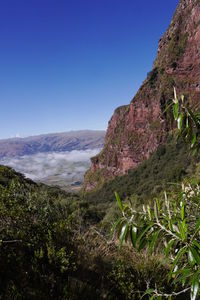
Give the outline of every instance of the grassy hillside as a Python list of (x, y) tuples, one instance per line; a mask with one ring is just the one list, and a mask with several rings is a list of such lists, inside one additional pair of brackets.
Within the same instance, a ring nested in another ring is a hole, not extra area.
[(199, 158), (192, 156), (187, 145), (183, 141), (179, 140), (178, 142), (173, 138), (169, 136), (167, 143), (159, 147), (157, 151), (147, 160), (140, 165), (137, 169), (129, 170), (127, 175), (116, 177), (116, 178), (105, 183), (101, 189), (87, 193), (83, 197), (92, 205), (105, 207), (107, 203), (107, 209), (111, 203), (115, 202), (114, 192), (116, 191), (119, 193), (120, 197), (124, 199), (133, 195), (137, 197), (140, 200), (144, 201), (157, 195), (164, 189), (168, 189), (176, 183), (180, 182), (182, 178), (189, 176), (194, 172), (196, 163)]

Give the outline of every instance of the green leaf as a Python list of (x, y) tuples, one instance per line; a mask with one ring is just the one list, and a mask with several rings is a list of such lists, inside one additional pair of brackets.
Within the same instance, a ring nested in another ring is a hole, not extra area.
[(191, 289), (190, 298), (191, 300), (195, 300), (197, 297), (199, 290), (199, 280), (198, 276), (195, 276), (192, 282)]
[(183, 240), (187, 239), (186, 238), (186, 228), (187, 227), (183, 226), (183, 221), (182, 224), (179, 220), (178, 223), (179, 226), (178, 226), (180, 233), (182, 241)]
[(123, 206), (120, 198), (117, 192), (115, 192), (115, 196), (119, 207), (122, 212), (123, 210)]
[[(174, 278), (174, 283), (182, 281), (180, 282), (182, 282), (182, 286), (184, 286), (186, 281), (187, 277), (190, 277), (191, 275), (191, 268), (189, 269), (190, 268), (186, 269), (184, 268), (176, 271), (176, 276), (178, 277), (175, 279)], [(179, 276), (177, 276), (177, 275), (181, 275)]]
[(188, 114), (194, 123), (197, 128), (198, 128), (198, 121), (196, 117), (189, 107), (185, 107), (185, 109)]
[(138, 249), (138, 251), (140, 251), (145, 247), (147, 243), (147, 239), (145, 238), (143, 238), (140, 242)]
[(119, 249), (121, 249), (123, 242), (125, 239), (128, 229), (128, 223), (127, 223), (123, 225), (119, 239), (120, 241)]
[(181, 219), (184, 220), (185, 216), (185, 205), (182, 205), (181, 210)]
[(192, 253), (190, 249), (189, 248), (188, 255), (188, 261), (191, 266), (193, 266), (195, 264), (195, 260)]
[[(154, 293), (154, 289), (147, 289), (143, 295), (142, 294), (141, 300), (144, 296), (148, 295), (152, 295), (150, 294)], [(151, 298), (150, 297), (150, 299), (151, 299)], [(153, 298), (152, 297), (152, 299), (153, 299)]]
[(170, 279), (171, 278), (174, 271), (174, 269), (182, 255), (186, 252), (186, 248), (180, 248), (174, 260), (169, 274), (168, 279), (169, 281)]
[(118, 218), (114, 223), (111, 228), (111, 234), (112, 236), (115, 230), (122, 220), (121, 218)]
[(171, 218), (168, 222), (168, 226), (171, 231), (173, 232), (173, 224)]
[(173, 112), (174, 118), (177, 122), (179, 109), (179, 104), (177, 101), (173, 106)]
[(196, 142), (197, 138), (196, 139), (196, 134), (194, 134), (194, 135), (191, 142), (191, 148), (193, 148)]
[(153, 223), (152, 223), (146, 227), (145, 228), (141, 233), (139, 237), (138, 238), (138, 242), (142, 239), (145, 234), (150, 230), (148, 229), (151, 229), (153, 225)]
[(132, 226), (131, 228), (131, 232), (130, 230), (132, 244), (134, 248), (136, 247), (137, 233), (137, 228), (134, 226)]
[(200, 251), (200, 245), (195, 239), (193, 242), (194, 247), (195, 245)]
[(200, 265), (200, 257), (198, 253), (197, 252), (194, 247), (190, 247), (190, 249), (195, 260), (198, 265)]
[(165, 109), (163, 112), (164, 115), (174, 103), (172, 101)]
[(152, 250), (158, 238), (160, 231), (156, 231), (158, 232), (154, 232), (152, 238), (151, 242), (150, 240), (149, 248), (149, 252), (152, 253)]
[(186, 279), (190, 276), (191, 272), (191, 269), (183, 269), (185, 270), (181, 270), (183, 271), (182, 274), (181, 280), (182, 284), (182, 286), (184, 286), (186, 282)]

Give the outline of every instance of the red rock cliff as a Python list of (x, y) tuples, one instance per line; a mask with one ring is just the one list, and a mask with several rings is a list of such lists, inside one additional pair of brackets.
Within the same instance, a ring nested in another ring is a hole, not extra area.
[(149, 158), (152, 152), (156, 150), (159, 145), (165, 142), (166, 133), (168, 128), (168, 123), (164, 111), (170, 98), (173, 96), (173, 85), (181, 92), (185, 94), (189, 101), (193, 101), (199, 104), (200, 94), (200, 0), (181, 0), (172, 19), (171, 24), (159, 43), (157, 56), (152, 71), (148, 74), (147, 78), (129, 105), (120, 107), (116, 109), (108, 125), (107, 133), (105, 139), (105, 145), (100, 154), (91, 159), (91, 167), (85, 176), (84, 190), (89, 190), (101, 185), (105, 180), (114, 176), (125, 174), (129, 169), (134, 168), (144, 160)]

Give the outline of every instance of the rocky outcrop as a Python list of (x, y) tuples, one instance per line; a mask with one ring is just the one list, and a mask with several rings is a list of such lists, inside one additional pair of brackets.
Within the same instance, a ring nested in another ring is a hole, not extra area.
[(180, 0), (179, 4), (173, 17), (170, 25), (163, 37), (159, 40), (158, 52), (153, 66), (153, 70), (149, 73), (143, 84), (129, 105), (117, 108), (109, 122), (103, 150), (95, 157), (91, 158), (91, 167), (88, 171), (85, 176), (84, 190), (86, 191), (100, 186), (106, 180), (115, 176), (122, 175), (128, 172), (128, 170), (136, 167), (153, 153), (157, 149), (159, 145), (165, 142), (167, 132), (169, 128), (168, 119), (165, 109), (173, 95), (173, 87), (175, 86), (178, 92), (184, 93), (187, 99), (195, 104), (199, 105), (200, 93), (200, 0)]

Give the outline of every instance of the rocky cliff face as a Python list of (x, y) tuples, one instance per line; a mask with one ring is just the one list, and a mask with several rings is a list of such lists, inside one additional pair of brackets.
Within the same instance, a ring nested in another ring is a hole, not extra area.
[(154, 63), (153, 69), (149, 74), (141, 87), (129, 105), (117, 108), (109, 122), (104, 147), (99, 155), (91, 159), (91, 168), (86, 174), (84, 188), (86, 191), (100, 186), (106, 179), (125, 174), (129, 169), (137, 167), (143, 160), (148, 159), (152, 152), (156, 150), (159, 145), (165, 142), (166, 134), (168, 130), (168, 122), (167, 117), (164, 111), (169, 101), (173, 96), (173, 87), (175, 86), (178, 92), (184, 93), (188, 100), (198, 105), (200, 104), (200, 0), (180, 0), (179, 4), (173, 17), (170, 26), (159, 42), (157, 57)]

